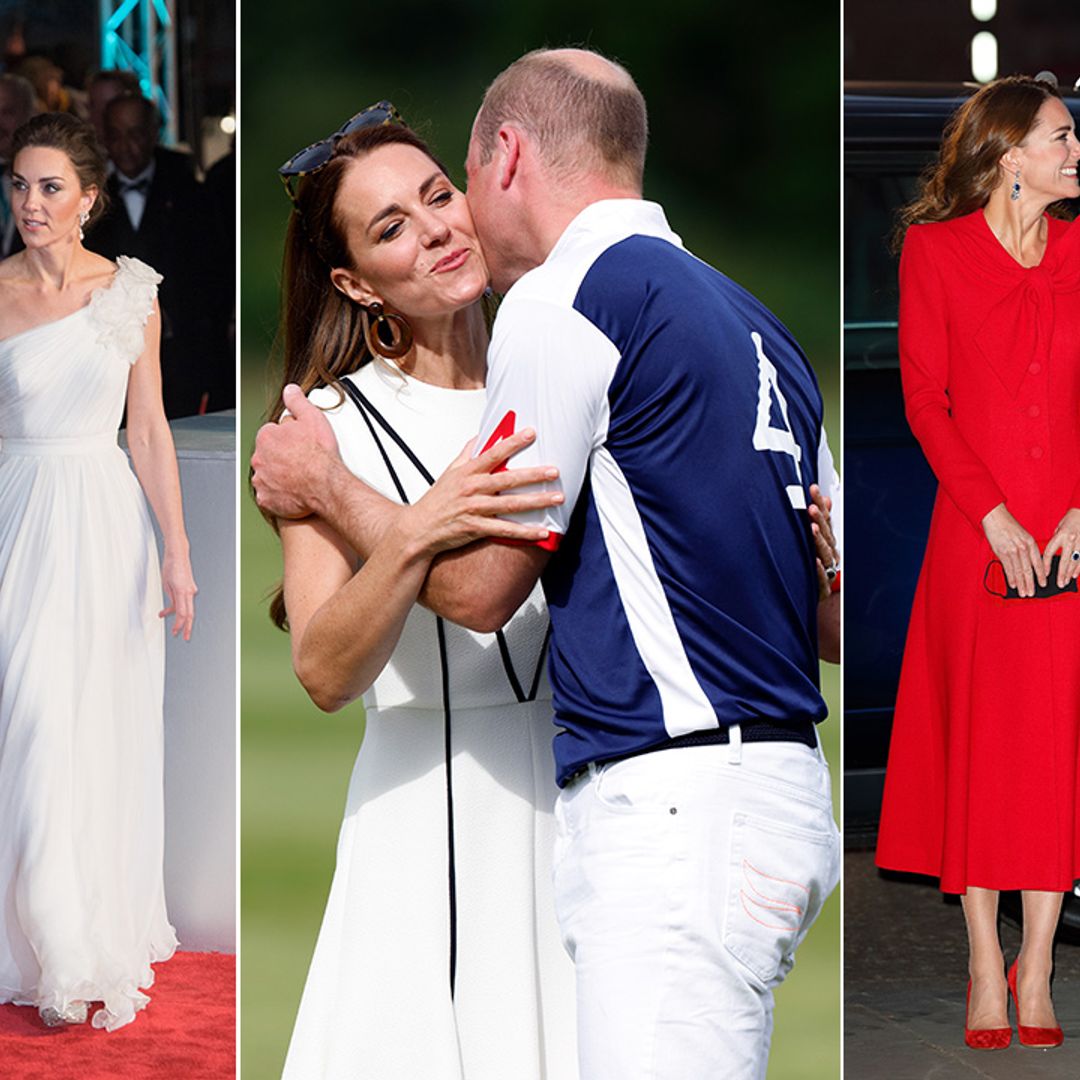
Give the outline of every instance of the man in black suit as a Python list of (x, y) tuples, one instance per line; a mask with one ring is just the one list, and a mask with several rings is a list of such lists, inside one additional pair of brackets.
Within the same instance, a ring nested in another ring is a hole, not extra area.
[(0, 258), (5, 258), (23, 247), (11, 209), (11, 181), (10, 170), (12, 155), (12, 139), (15, 131), (35, 113), (35, 95), (32, 85), (20, 75), (0, 74)]
[(105, 108), (105, 147), (114, 168), (106, 186), (109, 204), (104, 215), (87, 236), (87, 247), (111, 259), (124, 255), (141, 259), (164, 276), (159, 295), (163, 318), (162, 353), (163, 396), (167, 416), (173, 419), (220, 407), (211, 393), (224, 363), (232, 375), (232, 357), (224, 358), (211, 328), (211, 305), (207, 293), (206, 234), (213, 227), (199, 184), (194, 178), (188, 156), (158, 147), (159, 115), (154, 103), (138, 95), (126, 94), (113, 98)]
[(139, 80), (134, 71), (117, 69), (107, 69), (94, 72), (86, 79), (86, 90), (89, 109), (89, 119), (93, 126), (99, 143), (105, 146), (105, 111), (110, 101), (124, 94), (137, 95), (141, 94)]

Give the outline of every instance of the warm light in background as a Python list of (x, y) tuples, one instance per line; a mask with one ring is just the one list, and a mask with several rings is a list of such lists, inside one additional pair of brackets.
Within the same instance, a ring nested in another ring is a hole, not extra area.
[(987, 31), (981, 31), (974, 36), (971, 43), (971, 62), (973, 79), (981, 83), (986, 83), (997, 77), (998, 71), (998, 47), (995, 35)]
[(996, 15), (997, 7), (997, 0), (971, 0), (971, 12), (974, 18), (979, 21), (986, 22), (990, 20)]

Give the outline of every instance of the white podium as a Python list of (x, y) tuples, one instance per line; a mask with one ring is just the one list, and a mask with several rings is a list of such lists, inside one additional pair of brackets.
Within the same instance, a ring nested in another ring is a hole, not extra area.
[(167, 635), (165, 689), (165, 888), (170, 919), (185, 950), (235, 952), (236, 940), (236, 461), (235, 413), (231, 411), (172, 421), (171, 426), (177, 450), (185, 514), (198, 593), (194, 631), (190, 643)]

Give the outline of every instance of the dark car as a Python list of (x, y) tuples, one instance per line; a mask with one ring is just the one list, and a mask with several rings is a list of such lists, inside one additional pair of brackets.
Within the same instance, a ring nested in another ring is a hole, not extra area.
[[(845, 177), (844, 346), (845, 499), (844, 688), (845, 837), (849, 846), (873, 846), (877, 828), (892, 719), (904, 643), (916, 581), (925, 546), (936, 482), (904, 418), (897, 342), (898, 258), (890, 252), (889, 241), (897, 210), (914, 197), (919, 176), (936, 155), (945, 123), (976, 86), (849, 84), (845, 85), (844, 112)], [(1080, 94), (1065, 94), (1066, 105), (1080, 122)], [(1070, 918), (1080, 919), (1080, 911), (1071, 905)]]

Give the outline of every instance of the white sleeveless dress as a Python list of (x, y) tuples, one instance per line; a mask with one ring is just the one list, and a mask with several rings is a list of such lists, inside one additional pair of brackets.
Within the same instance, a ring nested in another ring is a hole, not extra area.
[(169, 958), (177, 945), (164, 905), (162, 750), (163, 642), (160, 573), (146, 501), (116, 438), (131, 365), (139, 356), (160, 275), (136, 259), (119, 258), (115, 277), (78, 312), (0, 341), (0, 1001), (64, 1010), (71, 1001), (105, 1002), (93, 1016), (94, 1025), (111, 1030), (131, 1021), (149, 999), (140, 990), (153, 982), (151, 963)]
[[(451, 932), (446, 768), (441, 667), (435, 616), (417, 605), (411, 613), (391, 661), (366, 697), (366, 734), (352, 774), (331, 891), (283, 1073), (287, 1080), (569, 1080), (577, 1078), (573, 968), (559, 941), (550, 884), (554, 798), (550, 690), (543, 669), (535, 701), (518, 703), (494, 637), (445, 623), (450, 697), (456, 935)], [(350, 377), (433, 475), (438, 476), (478, 430), (486, 391), (454, 391), (419, 382), (377, 362)], [(394, 501), (401, 501), (374, 438), (351, 399), (328, 412), (344, 461), (354, 473)], [(505, 630), (517, 681), (527, 696), (543, 652), (547, 620), (539, 586)], [(411, 503), (422, 497), (429, 484), (376, 421), (375, 429)], [(310, 397), (324, 409), (338, 402), (337, 391), (321, 388)], [(449, 961), (452, 935), (456, 937), (456, 994), (450, 994)]]

